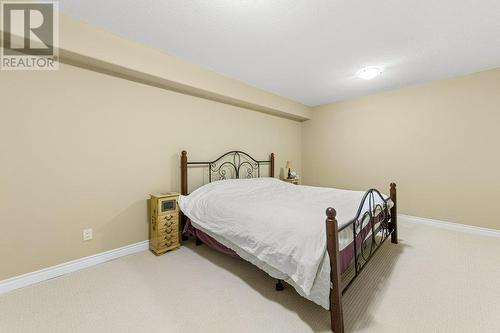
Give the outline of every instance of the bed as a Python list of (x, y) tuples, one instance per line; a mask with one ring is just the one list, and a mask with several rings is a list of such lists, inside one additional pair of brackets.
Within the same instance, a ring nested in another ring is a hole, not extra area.
[[(284, 280), (301, 295), (330, 311), (332, 332), (339, 333), (344, 331), (341, 297), (353, 282), (386, 239), (391, 238), (393, 243), (397, 243), (397, 225), (396, 184), (391, 184), (389, 197), (374, 189), (364, 192), (288, 184), (274, 177), (274, 154), (267, 160), (258, 160), (241, 151), (231, 151), (210, 162), (188, 162), (187, 154), (184, 150), (181, 154), (181, 195), (179, 205), (183, 215), (183, 241), (188, 236), (195, 236), (198, 244), (204, 243), (227, 254), (236, 255), (250, 262), (278, 280), (277, 290), (282, 289)], [(188, 167), (203, 167), (208, 170), (207, 183), (188, 194)], [(269, 168), (266, 176), (264, 166)]]

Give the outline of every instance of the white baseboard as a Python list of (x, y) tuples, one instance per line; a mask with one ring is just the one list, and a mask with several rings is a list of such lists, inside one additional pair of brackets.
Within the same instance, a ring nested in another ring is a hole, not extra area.
[(149, 241), (144, 241), (133, 244), (94, 255), (78, 259), (40, 270), (33, 272), (17, 276), (4, 280), (0, 281), (0, 294), (4, 293), (33, 284), (47, 280), (82, 269), (109, 261), (120, 257), (146, 250), (149, 248)]
[(401, 214), (398, 213), (399, 221), (411, 223), (422, 224), (436, 227), (451, 230), (468, 233), (481, 235), (495, 237), (500, 237), (500, 230), (485, 228), (474, 226), (461, 224), (438, 220), (430, 219)]

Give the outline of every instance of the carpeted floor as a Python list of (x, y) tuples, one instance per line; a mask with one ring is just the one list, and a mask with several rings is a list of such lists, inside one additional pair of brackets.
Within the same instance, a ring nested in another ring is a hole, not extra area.
[[(258, 269), (241, 260), (224, 256), (204, 246), (196, 247), (191, 244), (158, 258), (148, 252), (139, 253), (0, 296), (0, 332), (48, 332), (53, 333), (110, 332), (204, 332), (253, 332), (329, 332), (329, 315), (327, 311), (301, 297), (289, 286), (282, 293), (274, 290), (274, 280)], [(462, 233), (420, 225), (402, 224), (400, 228), (400, 245), (394, 245), (387, 241), (344, 297), (344, 309), (347, 332), (399, 332), (500, 332), (500, 239)]]

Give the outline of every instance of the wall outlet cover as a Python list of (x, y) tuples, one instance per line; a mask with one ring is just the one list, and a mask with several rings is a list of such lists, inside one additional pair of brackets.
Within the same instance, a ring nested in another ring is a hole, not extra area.
[(84, 241), (88, 241), (93, 239), (93, 229), (91, 228), (87, 229), (84, 229), (83, 232), (83, 239)]

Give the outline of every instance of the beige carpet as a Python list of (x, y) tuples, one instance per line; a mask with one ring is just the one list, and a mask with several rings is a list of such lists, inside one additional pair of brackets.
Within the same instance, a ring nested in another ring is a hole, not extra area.
[[(329, 332), (329, 316), (327, 311), (300, 297), (289, 287), (283, 292), (274, 292), (274, 280), (261, 271), (245, 262), (222, 255), (207, 248), (190, 245), (157, 258), (148, 252), (139, 253), (0, 296), (0, 332), (62, 332), (66, 333), (85, 332), (239, 332)], [(403, 224), (401, 228), (401, 245), (386, 243), (344, 298), (344, 308), (347, 332), (454, 332), (500, 332), (500, 239), (460, 233), (421, 225)]]

